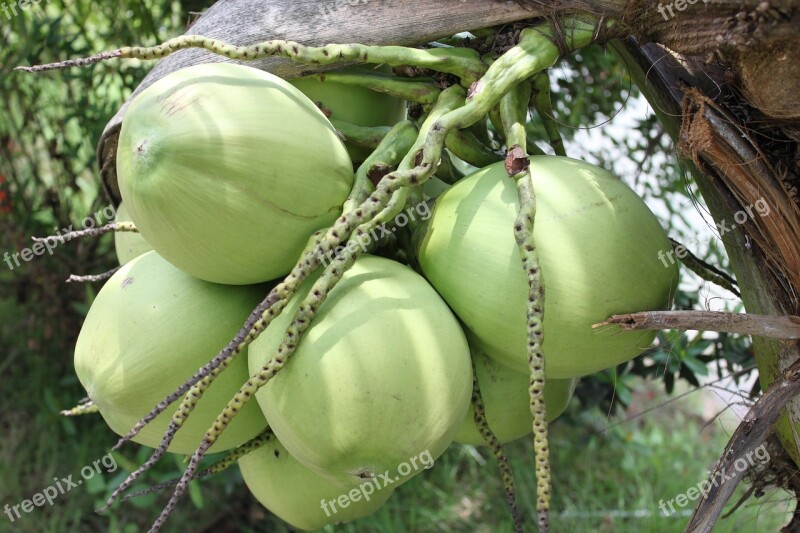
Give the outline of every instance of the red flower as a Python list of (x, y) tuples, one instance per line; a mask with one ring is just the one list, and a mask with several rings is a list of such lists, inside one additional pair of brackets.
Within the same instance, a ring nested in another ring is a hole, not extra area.
[(6, 178), (0, 174), (0, 214), (9, 214), (12, 210), (12, 204), (10, 195), (6, 183)]

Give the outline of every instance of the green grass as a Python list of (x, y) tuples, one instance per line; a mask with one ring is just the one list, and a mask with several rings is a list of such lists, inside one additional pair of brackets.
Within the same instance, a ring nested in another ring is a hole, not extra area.
[[(551, 425), (550, 443), (554, 490), (551, 523), (552, 531), (683, 532), (688, 519), (685, 515), (661, 516), (659, 501), (672, 499), (703, 480), (727, 441), (728, 435), (719, 424), (712, 424), (701, 431), (703, 423), (699, 416), (698, 394), (653, 411), (648, 415), (604, 431), (607, 417), (597, 412), (576, 414), (574, 409), (572, 423), (562, 420)], [(387, 505), (374, 515), (328, 531), (512, 531), (512, 524), (507, 511), (497, 468), (487, 450), (455, 445), (433, 467), (397, 489)], [(750, 499), (730, 517), (718, 523), (715, 532), (777, 531), (787, 522), (794, 506), (787, 492), (772, 491), (757, 499)], [(526, 519), (527, 530), (533, 531), (535, 477), (533, 473), (531, 445), (525, 439), (508, 446), (507, 451), (516, 476), (518, 501)], [(732, 503), (745, 491), (740, 485)], [(694, 501), (682, 510), (691, 513)], [(659, 395), (653, 403), (662, 403), (665, 398)], [(641, 403), (636, 410), (643, 410), (650, 405)]]

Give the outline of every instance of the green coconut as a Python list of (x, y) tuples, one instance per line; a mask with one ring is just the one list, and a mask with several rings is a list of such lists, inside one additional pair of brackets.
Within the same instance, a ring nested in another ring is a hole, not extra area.
[[(153, 250), (152, 246), (142, 237), (140, 233), (130, 232), (115, 232), (114, 237), (116, 255), (120, 265), (124, 265), (133, 259), (147, 252)], [(132, 222), (127, 210), (123, 201), (117, 208), (116, 213), (115, 222)]]
[(385, 487), (373, 480), (363, 480), (343, 479), (336, 483), (314, 472), (292, 457), (273, 434), (271, 439), (263, 446), (239, 459), (238, 463), (244, 482), (255, 498), (271, 512), (294, 527), (304, 530), (316, 530), (330, 524), (350, 521), (373, 513), (383, 506), (394, 491), (392, 486)]
[[(511, 442), (532, 432), (533, 419), (530, 410), (529, 387), (529, 374), (518, 372), (498, 363), (478, 351), (473, 351), (473, 358), (488, 425), (501, 444)], [(545, 398), (547, 422), (552, 422), (566, 410), (577, 382), (577, 379), (548, 379), (545, 388)], [(456, 442), (472, 445), (482, 445), (486, 444), (474, 421), (474, 407), (471, 406), (455, 438)]]
[[(339, 120), (363, 127), (392, 126), (406, 117), (406, 103), (401, 99), (363, 87), (335, 82), (327, 81), (324, 74), (296, 78), (288, 81), (329, 114), (329, 118)], [(376, 69), (374, 64), (343, 69), (342, 72), (365, 73), (378, 77), (387, 75), (392, 70), (387, 67)], [(359, 163), (365, 160), (371, 153), (370, 149), (346, 142), (345, 145), (353, 161)]]
[(346, 150), (327, 118), (303, 93), (279, 77), (254, 68), (228, 63), (205, 63), (171, 73), (154, 83), (133, 100), (123, 119), (117, 155), (117, 169), (121, 195), (138, 230), (160, 255), (187, 273), (204, 280), (229, 284), (250, 284), (278, 278), (289, 272), (313, 231), (331, 225), (341, 213), (341, 207), (353, 184), (353, 166)]
[[(280, 373), (255, 395), (278, 439), (298, 461), (330, 479), (369, 480), (389, 471), (394, 476), (400, 464), (424, 453), (434, 461), (452, 441), (470, 405), (472, 374), (468, 345), (458, 321), (432, 287), (412, 269), (381, 257), (361, 256), (330, 293), (298, 345), (297, 350)], [(286, 328), (302, 297), (310, 291), (313, 279), (306, 280), (295, 298), (250, 347), (250, 369), (255, 372), (274, 356)], [(414, 469), (396, 476), (397, 485), (422, 470)]]
[[(678, 282), (678, 266), (660, 259), (672, 247), (661, 225), (640, 197), (613, 175), (593, 165), (566, 157), (536, 156), (530, 159), (537, 205), (534, 232), (545, 290), (543, 347), (548, 377), (562, 379), (580, 377), (634, 358), (651, 344), (657, 332), (641, 331), (622, 332), (618, 327), (591, 328), (613, 314), (668, 309)], [(473, 334), (478, 348), (518, 372), (528, 372), (526, 316), (528, 288), (513, 230), (519, 207), (516, 187), (501, 162), (484, 168), (458, 182), (439, 197), (430, 220), (415, 235), (417, 260), (423, 273)]]
[[(265, 286), (223, 286), (196, 279), (174, 267), (155, 252), (148, 252), (127, 263), (108, 280), (94, 300), (78, 337), (74, 360), (77, 376), (110, 428), (119, 435), (124, 435), (157, 404), (176, 389), (227, 345), (266, 292)], [(192, 453), (200, 443), (207, 429), (237, 390), (249, 378), (246, 349), (220, 374), (201, 399), (170, 445), (169, 451), (182, 454)], [(267, 424), (256, 402), (245, 405), (210, 451), (222, 451), (240, 445), (259, 434)], [(168, 409), (147, 425), (133, 440), (151, 447), (157, 447), (173, 415), (173, 409)]]

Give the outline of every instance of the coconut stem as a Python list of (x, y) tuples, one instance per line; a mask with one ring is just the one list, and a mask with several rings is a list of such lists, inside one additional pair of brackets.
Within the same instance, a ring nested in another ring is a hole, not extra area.
[(529, 155), (548, 155), (529, 137), (526, 144), (526, 150)]
[(98, 413), (99, 411), (98, 407), (90, 400), (82, 403), (70, 409), (60, 411), (60, 415), (69, 417), (78, 416), (87, 414)]
[(533, 418), (534, 444), (537, 479), (537, 506), (540, 532), (546, 532), (548, 527), (547, 516), (550, 504), (551, 485), (547, 426), (544, 396), (545, 378), (545, 361), (542, 349), (543, 335), (544, 293), (542, 276), (533, 237), (533, 224), (536, 208), (536, 203), (532, 185), (533, 178), (529, 169), (516, 179), (520, 203), (520, 213), (515, 225), (515, 235), (523, 261), (523, 267), (527, 275), (530, 289), (528, 303), (528, 360), (531, 376), (529, 391)]
[(308, 78), (314, 78), (320, 81), (361, 87), (392, 96), (407, 101), (427, 105), (435, 103), (441, 90), (433, 85), (432, 80), (423, 81), (416, 79), (404, 78), (381, 72), (370, 71), (362, 69), (347, 69), (323, 72), (310, 75)]
[(481, 168), (502, 160), (502, 156), (486, 146), (470, 131), (457, 129), (453, 131), (446, 137), (445, 146), (458, 158), (478, 168)]
[(330, 118), (329, 120), (334, 127), (339, 138), (344, 142), (348, 142), (360, 147), (368, 148), (374, 150), (391, 129), (389, 126), (377, 126), (369, 127), (361, 126), (340, 120)]
[(502, 125), (502, 121), (500, 117), (499, 106), (495, 106), (488, 112), (489, 123), (491, 124), (493, 131), (495, 135), (501, 143), (505, 141), (505, 136)]
[(458, 169), (453, 162), (448, 152), (443, 152), (436, 172), (436, 176), (447, 184), (453, 184), (464, 177), (466, 175)]
[(386, 64), (394, 67), (408, 65), (458, 76), (466, 88), (482, 76), (486, 69), (480, 58), (458, 54), (434, 53), (428, 50), (416, 49), (399, 46), (373, 46), (358, 44), (331, 44), (321, 47), (309, 47), (296, 42), (283, 40), (271, 40), (248, 46), (236, 46), (208, 37), (197, 35), (185, 35), (168, 40), (160, 45), (149, 47), (125, 47), (84, 58), (28, 67), (18, 66), (15, 70), (37, 72), (77, 66), (82, 67), (112, 58), (123, 58), (145, 60), (161, 59), (177, 51), (190, 48), (201, 48), (218, 55), (235, 60), (245, 61), (271, 57), (283, 57), (305, 64), (327, 65), (341, 63), (363, 63)]
[(558, 128), (558, 124), (555, 119), (552, 105), (550, 87), (550, 78), (545, 70), (533, 78), (532, 83), (533, 92), (531, 101), (542, 122), (549, 139), (550, 144), (556, 155), (563, 156), (567, 156), (562, 138)]
[(506, 169), (510, 177), (515, 178), (520, 204), (520, 212), (513, 228), (529, 287), (527, 314), (528, 360), (530, 372), (529, 395), (533, 423), (535, 466), (537, 481), (537, 500), (538, 522), (540, 532), (547, 532), (551, 488), (546, 411), (544, 394), (545, 386), (545, 361), (542, 349), (543, 336), (544, 288), (533, 231), (536, 208), (536, 200), (532, 184), (528, 155), (521, 147), (526, 145), (525, 123), (527, 116), (527, 103), (530, 97), (530, 84), (520, 84), (516, 89), (505, 96), (499, 108), (508, 146)]
[(482, 437), (491, 449), (500, 470), (506, 498), (513, 519), (515, 532), (519, 533), (523, 531), (521, 516), (517, 506), (514, 474), (502, 445), (489, 427), (485, 412), (485, 406), (483, 402), (479, 385), (474, 357), (471, 358), (473, 375), (473, 383), (472, 402), (474, 409), (474, 421)]
[(488, 117), (485, 117), (484, 119), (477, 122), (468, 128), (468, 129), (475, 137), (480, 143), (487, 147), (491, 147), (493, 143), (493, 140), (489, 132), (488, 127)]
[(45, 242), (54, 240), (62, 244), (82, 237), (99, 236), (112, 232), (133, 232), (138, 233), (138, 230), (132, 222), (114, 222), (95, 228), (91, 228), (82, 230), (65, 232), (60, 235), (53, 235), (42, 238), (38, 237), (31, 237), (34, 242)]
[[(192, 479), (200, 479), (221, 473), (229, 468), (245, 455), (260, 448), (274, 438), (274, 434), (269, 427), (264, 432), (226, 454), (222, 459), (194, 475)], [(143, 496), (175, 486), (178, 482), (180, 478), (175, 478), (149, 487), (126, 494), (120, 501), (124, 502), (133, 498)]]
[(418, 136), (418, 130), (411, 121), (403, 121), (394, 125), (375, 149), (359, 167), (356, 172), (353, 187), (347, 199), (343, 205), (343, 213), (348, 213), (354, 210), (366, 200), (375, 188), (373, 183), (378, 180), (392, 168), (398, 165), (406, 153), (410, 150)]
[[(519, 147), (524, 154), (525, 150), (521, 148), (526, 146), (527, 137), (525, 126), (527, 119), (527, 103), (531, 94), (530, 84), (519, 84), (511, 91), (504, 96), (499, 105), (499, 110), (506, 141), (507, 157), (514, 147)], [(512, 177), (520, 171), (508, 173)], [(527, 161), (527, 153), (525, 153), (524, 161)]]
[(70, 275), (66, 282), (69, 283), (77, 282), (78, 283), (89, 283), (103, 281), (107, 280), (113, 276), (121, 267), (117, 267), (110, 270), (100, 274), (96, 275)]
[(693, 254), (683, 245), (674, 239), (670, 239), (671, 244), (682, 264), (703, 279), (719, 286), (729, 291), (738, 297), (741, 297), (736, 281), (728, 274), (714, 266), (704, 261)]
[[(502, 96), (524, 80), (554, 65), (560, 57), (559, 46), (555, 43), (554, 31), (549, 24), (543, 24), (522, 30), (519, 43), (507, 51), (488, 68), (485, 75), (469, 88), (467, 105), (447, 116), (450, 127), (464, 128), (469, 127), (492, 110)], [(566, 52), (591, 44), (596, 37), (598, 28), (595, 18), (584, 20), (572, 17), (567, 17), (561, 20), (563, 35), (559, 35)]]

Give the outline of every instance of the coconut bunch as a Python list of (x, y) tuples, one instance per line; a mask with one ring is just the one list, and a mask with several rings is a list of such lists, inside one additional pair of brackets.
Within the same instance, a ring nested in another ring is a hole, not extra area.
[[(114, 491), (109, 506), (166, 452), (192, 455), (153, 531), (162, 526), (191, 480), (238, 464), (247, 487), (267, 508), (296, 528), (311, 529), (368, 515), (382, 506), (397, 486), (426, 470), (450, 445), (487, 445), (497, 460), (518, 531), (528, 519), (517, 512), (514, 479), (501, 445), (533, 433), (539, 529), (546, 530), (550, 489), (546, 426), (566, 410), (578, 378), (632, 359), (650, 346), (656, 333), (592, 328), (613, 314), (668, 309), (678, 281), (677, 267), (658, 260), (672, 244), (642, 199), (607, 170), (566, 156), (552, 116), (547, 71), (561, 55), (610, 36), (606, 22), (565, 18), (560, 48), (549, 25), (521, 31), (518, 44), (504, 53), (480, 55), (480, 39), (429, 48), (376, 47), (353, 44), (314, 48), (280, 40), (240, 48), (200, 36), (184, 36), (153, 48), (122, 48), (111, 55), (152, 60), (186, 47), (202, 47), (237, 61), (275, 55), (307, 63), (359, 62), (360, 66), (289, 81), (238, 63), (199, 64), (165, 76), (135, 97), (124, 117), (116, 158), (122, 202), (114, 228), (120, 269), (110, 277), (92, 305), (76, 346), (75, 368), (93, 406), (122, 438), (156, 448), (152, 457)], [(526, 124), (543, 120), (555, 155), (546, 155), (527, 134)], [(226, 460), (204, 471), (198, 467), (208, 451), (229, 451)], [(108, 55), (55, 66), (90, 63)]]

